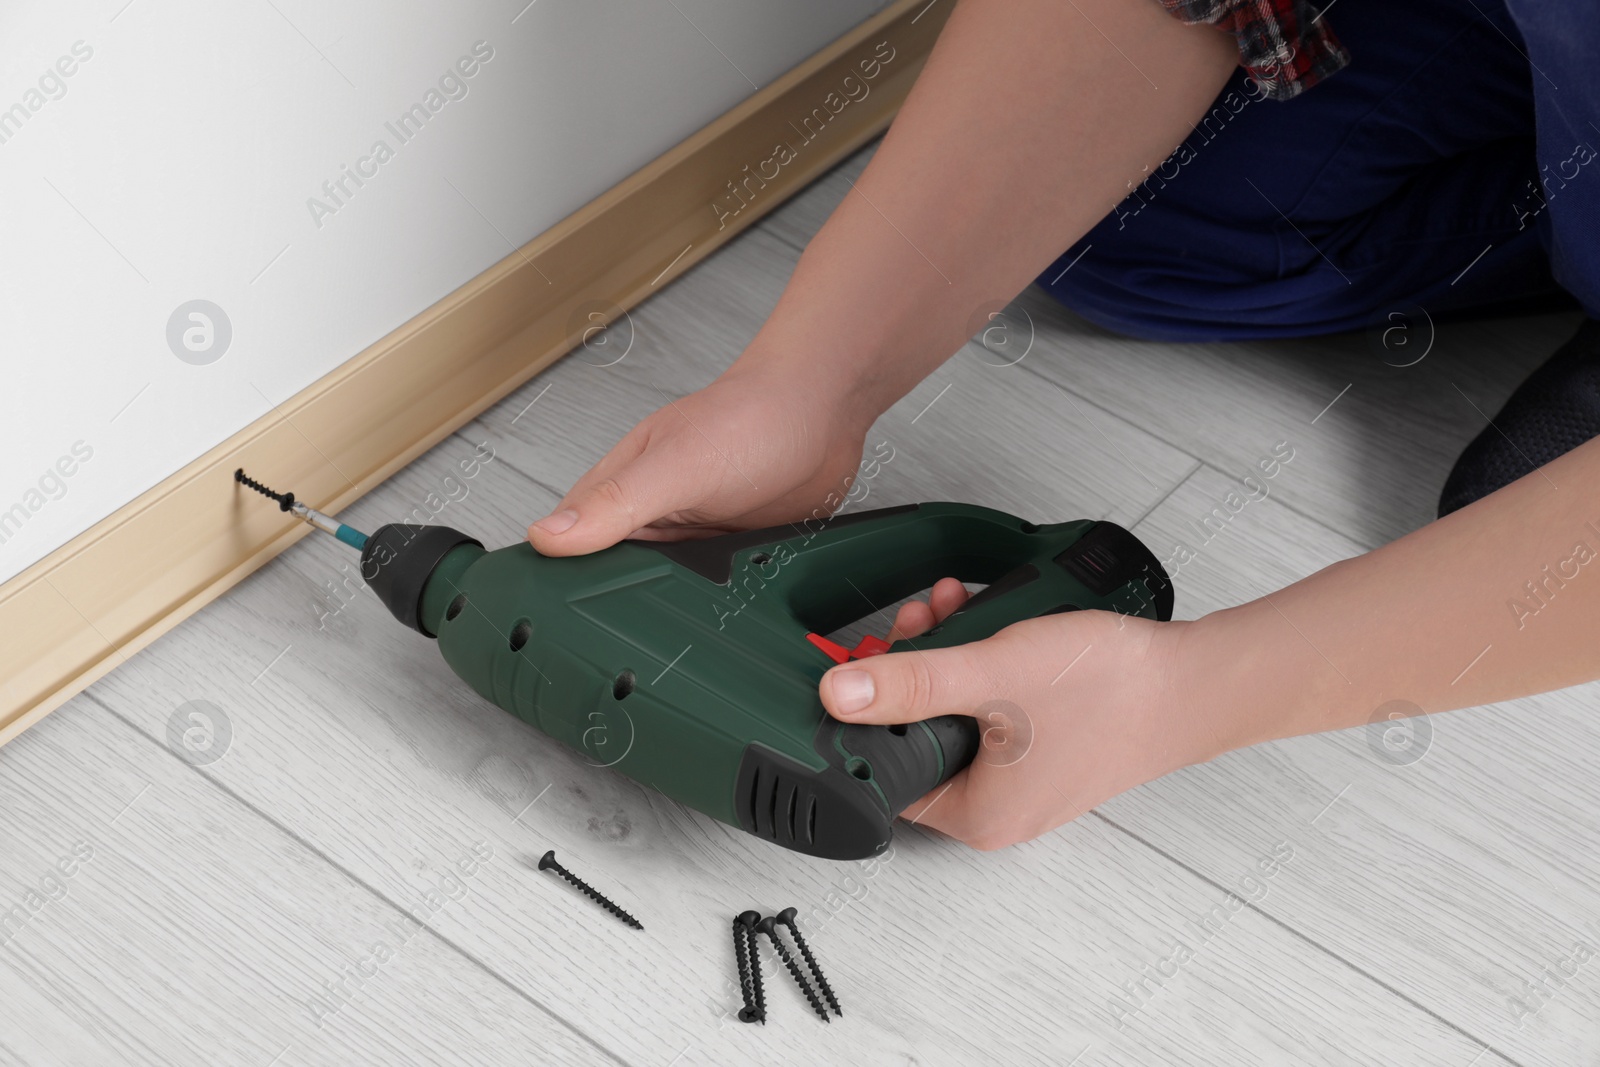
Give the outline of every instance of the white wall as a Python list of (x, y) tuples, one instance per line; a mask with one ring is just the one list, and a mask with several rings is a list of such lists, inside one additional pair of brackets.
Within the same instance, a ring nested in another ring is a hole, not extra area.
[[(0, 581), (12, 576), (338, 365), (883, 6), (880, 0), (143, 0), (5, 0), (0, 6), (0, 526)], [(194, 299), (220, 307), (232, 329), (227, 349), (209, 364), (181, 360), (169, 344), (169, 318)], [(406, 142), (387, 126), (419, 101), (438, 109)], [(474, 71), (428, 101), (424, 95), (476, 48)], [(360, 165), (370, 174), (359, 188), (346, 177), (340, 205), (321, 187)], [(393, 158), (361, 164), (381, 139)], [(336, 211), (312, 210), (313, 196)]]

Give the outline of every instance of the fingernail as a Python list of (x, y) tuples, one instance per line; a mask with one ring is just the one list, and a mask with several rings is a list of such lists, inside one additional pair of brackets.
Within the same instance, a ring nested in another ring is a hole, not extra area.
[(573, 527), (578, 520), (578, 513), (572, 509), (564, 509), (537, 521), (533, 525), (543, 532), (553, 535), (561, 534)]
[(872, 702), (875, 692), (874, 682), (870, 673), (859, 670), (848, 670), (835, 673), (832, 677), (832, 688), (836, 710), (845, 713), (854, 713), (864, 709)]

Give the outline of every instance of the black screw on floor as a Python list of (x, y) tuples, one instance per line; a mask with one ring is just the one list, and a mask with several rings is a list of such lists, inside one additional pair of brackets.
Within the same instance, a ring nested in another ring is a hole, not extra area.
[(753, 987), (750, 954), (746, 928), (741, 916), (734, 919), (732, 925), (733, 941), (741, 988), (743, 1005), (738, 1015), (739, 1021), (748, 1023), (765, 1020), (759, 1009)]
[[(759, 948), (756, 929), (761, 917), (758, 912), (751, 910), (743, 913), (735, 920), (736, 926), (742, 929), (742, 936), (746, 938), (746, 954), (749, 961), (751, 985), (753, 993), (752, 1006), (756, 1017), (764, 1024), (766, 1012)], [(736, 931), (736, 937), (741, 936), (740, 932)]]
[(606, 897), (595, 890), (585, 882), (572, 874), (555, 860), (553, 850), (549, 850), (539, 861), (538, 867), (539, 871), (552, 870), (632, 928), (643, 930), (642, 924)]
[(842, 1018), (842, 1011), (835, 995), (820, 968), (796, 923), (797, 908), (789, 907), (781, 911), (774, 917), (777, 923), (788, 928), (800, 953), (806, 962), (819, 987), (822, 994), (834, 1012)]
[(772, 917), (763, 918), (757, 925), (756, 929), (767, 936), (773, 945), (779, 957), (818, 1016), (825, 1022), (831, 1021), (826, 1008), (789, 952), (776, 928), (776, 920)]

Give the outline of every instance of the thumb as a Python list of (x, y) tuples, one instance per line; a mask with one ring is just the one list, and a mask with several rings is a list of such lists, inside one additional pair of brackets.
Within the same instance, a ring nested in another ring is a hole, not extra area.
[(1004, 688), (985, 665), (987, 640), (947, 648), (890, 653), (830, 668), (820, 682), (820, 694), (828, 713), (843, 721), (879, 724), (907, 723), (948, 714), (970, 714)]
[(587, 554), (611, 546), (678, 507), (678, 502), (670, 497), (679, 480), (639, 448), (624, 450), (625, 441), (578, 481), (552, 512), (528, 527), (528, 539), (536, 550), (545, 556), (567, 556)]

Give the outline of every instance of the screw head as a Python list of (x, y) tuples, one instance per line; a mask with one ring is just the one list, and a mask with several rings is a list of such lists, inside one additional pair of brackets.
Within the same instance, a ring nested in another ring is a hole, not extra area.
[(751, 1007), (742, 1008), (738, 1013), (738, 1018), (741, 1022), (748, 1023), (752, 1023), (763, 1020), (762, 1014), (754, 1008)]
[(753, 910), (749, 910), (742, 913), (737, 917), (737, 921), (744, 926), (749, 927), (754, 927), (758, 925), (762, 918), (758, 911)]
[(546, 852), (541, 858), (538, 864), (538, 870), (542, 871), (547, 870), (556, 865), (553, 849)]
[(792, 927), (795, 925), (795, 921), (797, 914), (797, 909), (794, 907), (788, 907), (776, 914), (775, 919), (779, 924)]
[(775, 925), (776, 927), (776, 919), (770, 916), (762, 919), (754, 925), (757, 931), (766, 935), (770, 938), (776, 938)]

